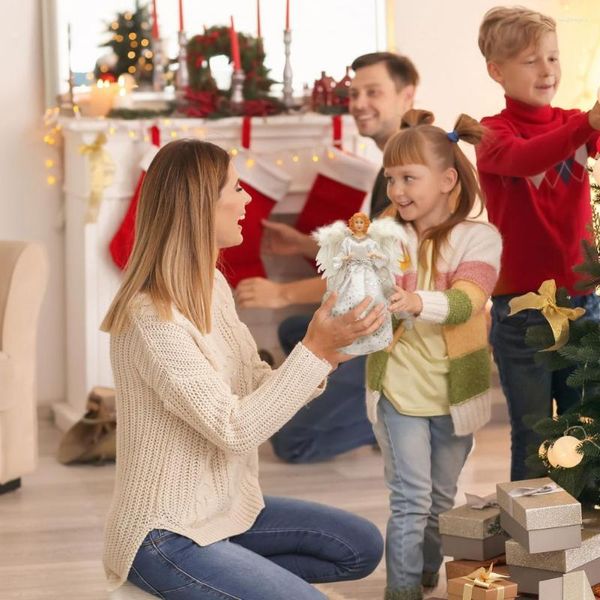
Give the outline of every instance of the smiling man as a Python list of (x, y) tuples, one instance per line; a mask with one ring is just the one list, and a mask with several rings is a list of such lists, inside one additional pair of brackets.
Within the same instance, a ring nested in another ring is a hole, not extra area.
[[(323, 394), (297, 413), (271, 440), (275, 453), (283, 460), (300, 463), (327, 459), (341, 453), (361, 446), (375, 443), (371, 425), (367, 418), (364, 397), (364, 379), (365, 357), (358, 357), (340, 366), (330, 377), (327, 388)], [(361, 55), (352, 64), (355, 75), (350, 88), (350, 111), (361, 135), (372, 138), (380, 149), (399, 128), (402, 116), (412, 106), (419, 75), (409, 58), (386, 52)], [(276, 308), (294, 304), (315, 304), (320, 302), (325, 290), (325, 281), (319, 277), (281, 283), (257, 277), (240, 282), (235, 290), (238, 306)], [(300, 254), (313, 259), (318, 248), (312, 238), (285, 224), (266, 221), (264, 232), (265, 251), (275, 254), (287, 255)], [(279, 329), (279, 340), (285, 352), (290, 353), (306, 331), (311, 315), (297, 315), (284, 320)], [(371, 217), (378, 214), (389, 205), (383, 168), (379, 173), (374, 186), (371, 201)]]
[[(354, 60), (351, 66), (355, 73), (350, 89), (349, 110), (355, 121), (360, 134), (373, 139), (382, 151), (386, 142), (399, 128), (403, 114), (412, 107), (419, 75), (409, 58), (388, 52), (377, 52), (363, 55)], [(319, 277), (287, 282), (275, 282), (262, 278), (254, 278), (241, 281), (236, 288), (236, 299), (240, 307), (282, 308), (289, 305), (319, 303), (325, 290), (325, 281)], [(271, 254), (290, 255), (297, 254), (314, 259), (318, 248), (312, 238), (283, 223), (266, 222), (263, 237), (265, 249)], [(375, 217), (390, 204), (386, 192), (386, 182), (381, 168), (374, 184), (371, 199), (370, 216)]]

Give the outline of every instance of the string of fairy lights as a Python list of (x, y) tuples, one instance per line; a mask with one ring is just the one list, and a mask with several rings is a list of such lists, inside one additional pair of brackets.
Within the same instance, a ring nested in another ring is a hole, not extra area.
[[(179, 138), (192, 137), (199, 139), (206, 139), (209, 132), (207, 126), (189, 119), (175, 119), (167, 118), (127, 121), (115, 119), (97, 118), (77, 121), (80, 122), (92, 123), (96, 126), (85, 131), (104, 133), (107, 137), (107, 143), (116, 138), (121, 141), (125, 137), (129, 142), (150, 144), (149, 128), (155, 124), (160, 128), (162, 143)], [(59, 118), (59, 108), (47, 109), (44, 119), (45, 129), (43, 140), (47, 146), (49, 153), (44, 159), (46, 174), (46, 181), (49, 186), (54, 186), (62, 180), (62, 171), (63, 127)], [(266, 160), (278, 167), (302, 168), (308, 163), (318, 163), (324, 160), (336, 160), (336, 154), (324, 143), (319, 145), (302, 146), (291, 149), (281, 149), (274, 152), (260, 153), (261, 160)], [(366, 156), (367, 143), (359, 141), (353, 149), (355, 154)], [(229, 145), (225, 147), (233, 158), (244, 150), (239, 145)], [(246, 165), (249, 169), (255, 166), (255, 159), (249, 156), (246, 160)], [(212, 132), (215, 139), (221, 134), (225, 137), (224, 132)]]

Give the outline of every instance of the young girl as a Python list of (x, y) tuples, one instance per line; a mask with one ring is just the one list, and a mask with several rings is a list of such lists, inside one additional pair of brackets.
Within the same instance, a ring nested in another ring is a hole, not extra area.
[(215, 267), (219, 249), (240, 244), (245, 206), (250, 202), (225, 151), (210, 143), (182, 139), (161, 148), (148, 170), (141, 193), (133, 252), (124, 279), (101, 328), (111, 333), (111, 358), (117, 393), (117, 463), (115, 487), (105, 535), (104, 566), (113, 589), (128, 580), (149, 593), (164, 599), (316, 600), (326, 597), (307, 582), (363, 578), (375, 568), (382, 554), (382, 538), (372, 523), (340, 510), (298, 500), (262, 497), (258, 479), (258, 447), (319, 392), (324, 378), (344, 357), (336, 350), (379, 328), (383, 320), (381, 306), (360, 318), (371, 299), (366, 299), (350, 315), (332, 318), (333, 297), (316, 312), (303, 339), (276, 372), (260, 361), (253, 339), (236, 314), (230, 288)]
[(472, 433), (490, 420), (490, 367), (484, 307), (498, 276), (502, 240), (493, 225), (469, 219), (478, 195), (481, 199), (475, 171), (457, 144), (459, 139), (475, 144), (482, 138), (482, 126), (463, 114), (450, 134), (432, 124), (433, 114), (412, 109), (403, 117), (402, 130), (389, 140), (383, 153), (388, 195), (392, 203), (390, 211), (404, 227), (408, 237), (400, 276), (389, 308), (392, 312), (407, 311), (417, 317), (412, 328), (397, 327), (391, 347), (368, 357), (369, 412), (384, 459), (386, 481), (390, 491), (391, 516), (388, 522), (386, 549), (387, 575), (386, 600), (421, 600), (423, 587), (435, 587), (442, 558), (437, 516), (453, 506), (459, 475), (472, 445)]

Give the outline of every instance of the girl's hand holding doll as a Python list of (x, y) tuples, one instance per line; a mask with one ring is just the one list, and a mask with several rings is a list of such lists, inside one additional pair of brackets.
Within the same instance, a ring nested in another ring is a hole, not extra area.
[(416, 316), (416, 315), (420, 314), (423, 308), (422, 301), (419, 295), (415, 293), (409, 292), (398, 286), (394, 286), (395, 292), (389, 299), (389, 311), (393, 313), (403, 312), (407, 312)]

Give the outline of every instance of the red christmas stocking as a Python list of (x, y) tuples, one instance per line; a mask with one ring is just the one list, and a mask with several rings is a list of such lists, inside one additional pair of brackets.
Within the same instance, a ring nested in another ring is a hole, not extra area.
[(316, 178), (308, 195), (303, 208), (296, 222), (296, 228), (303, 233), (309, 234), (317, 228), (331, 223), (336, 220), (347, 220), (356, 212), (360, 210), (367, 195), (371, 190), (377, 174), (378, 169), (376, 165), (362, 158), (341, 151), (333, 147), (326, 150), (322, 159)]
[(123, 270), (128, 262), (133, 247), (135, 230), (135, 221), (140, 193), (142, 185), (147, 169), (160, 147), (160, 132), (157, 126), (152, 126), (150, 129), (152, 145), (144, 155), (140, 163), (141, 171), (134, 193), (127, 211), (121, 224), (110, 243), (109, 248), (113, 260), (118, 267)]
[(245, 150), (240, 150), (234, 161), (242, 186), (252, 197), (252, 202), (246, 206), (246, 217), (242, 223), (243, 231), (243, 242), (238, 246), (225, 249), (221, 252), (220, 268), (230, 285), (235, 288), (242, 279), (250, 277), (265, 277), (266, 273), (260, 254), (260, 249), (262, 233), (262, 220), (268, 217), (276, 203), (287, 194), (292, 179), (279, 168)]

